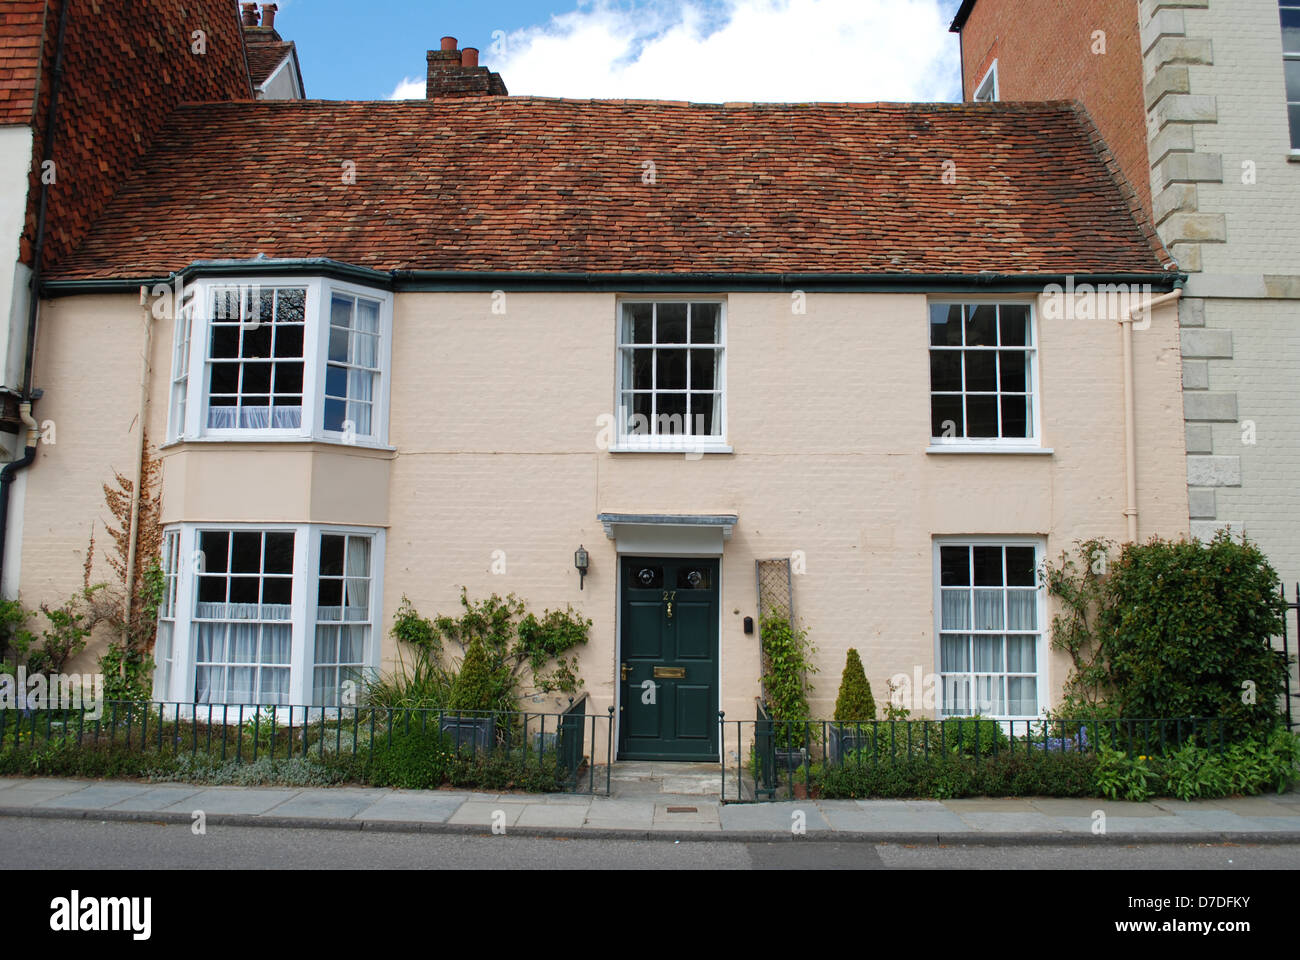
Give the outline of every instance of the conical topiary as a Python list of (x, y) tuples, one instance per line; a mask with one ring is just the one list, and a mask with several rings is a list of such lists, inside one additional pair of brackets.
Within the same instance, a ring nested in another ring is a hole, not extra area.
[(458, 673), (453, 680), (448, 706), (452, 710), (479, 711), (498, 709), (500, 690), (499, 676), (493, 666), (489, 652), (481, 640), (476, 638), (468, 645)]
[(839, 724), (863, 723), (874, 720), (876, 716), (876, 709), (872, 692), (859, 655), (856, 649), (850, 648), (847, 652), (847, 658), (834, 710), (834, 721)]

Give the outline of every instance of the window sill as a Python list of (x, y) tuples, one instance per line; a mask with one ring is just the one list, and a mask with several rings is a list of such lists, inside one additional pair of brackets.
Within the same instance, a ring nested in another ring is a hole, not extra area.
[(695, 454), (734, 454), (734, 448), (724, 443), (703, 443), (695, 444), (676, 442), (648, 438), (643, 442), (635, 442), (621, 441), (608, 449), (611, 454), (636, 454), (640, 453), (688, 455)]
[(1008, 445), (973, 445), (942, 444), (927, 446), (925, 453), (930, 454), (949, 454), (1028, 455), (1049, 456), (1054, 455), (1054, 448)]
[(1300, 163), (1300, 149), (1292, 149), (1287, 156), (1287, 161), (1294, 163)]
[(191, 438), (175, 438), (160, 444), (158, 449), (162, 450), (189, 444), (215, 444), (238, 445), (271, 444), (318, 444), (333, 447), (353, 448), (383, 452), (396, 452), (396, 448), (390, 445), (376, 442), (359, 440), (349, 443), (329, 437), (311, 437), (299, 434), (292, 435), (274, 434), (269, 433), (261, 435), (251, 433), (247, 435), (203, 436)]

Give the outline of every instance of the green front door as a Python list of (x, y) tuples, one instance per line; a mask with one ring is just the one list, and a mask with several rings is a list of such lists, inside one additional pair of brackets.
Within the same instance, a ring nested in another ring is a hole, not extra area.
[(620, 673), (620, 759), (718, 760), (718, 692), (719, 568), (717, 559), (621, 558)]

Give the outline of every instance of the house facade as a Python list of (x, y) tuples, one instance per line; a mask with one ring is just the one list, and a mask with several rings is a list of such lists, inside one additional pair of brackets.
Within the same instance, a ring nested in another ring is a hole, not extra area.
[[(848, 647), (856, 647), (878, 692), (896, 677), (914, 714), (1035, 718), (1057, 701), (1068, 663), (1049, 647), (1050, 605), (1035, 570), (1081, 539), (1177, 536), (1188, 530), (1177, 295), (1180, 275), (1087, 114), (1070, 105), (699, 104), (508, 97), (501, 81), (449, 38), (430, 57), (429, 99), (405, 103), (247, 102), (183, 106), (74, 252), (59, 260), (45, 285), (36, 367), (44, 414), (61, 423), (58, 445), (41, 446), (26, 494), (19, 575), (25, 601), (65, 597), (80, 586), (87, 543), (114, 471), (138, 476), (140, 443), (159, 463), (165, 592), (156, 651), (155, 696), (178, 702), (337, 705), (349, 674), (391, 669), (399, 654), (388, 628), (404, 596), (424, 615), (456, 612), (461, 595), (516, 594), (537, 611), (571, 606), (594, 622), (578, 666), (595, 713), (614, 708), (619, 757), (717, 759), (718, 715), (752, 720), (761, 680), (755, 562), (786, 560), (795, 616), (816, 646), (812, 712), (829, 717)], [(563, 705), (536, 693), (537, 709)]]
[(1300, 576), (1300, 497), (1293, 481), (1300, 463), (1300, 399), (1294, 385), (1300, 370), (1300, 246), (1296, 225), (1300, 220), (1300, 5), (1288, 0), (1106, 0), (1098, 3), (1042, 5), (1013, 0), (964, 0), (951, 27), (961, 35), (966, 97), (1012, 100), (1077, 99), (1087, 108), (1156, 224), (1160, 236), (1188, 278), (1180, 310), (1190, 527), (1203, 538), (1226, 526), (1257, 541), (1291, 590)]

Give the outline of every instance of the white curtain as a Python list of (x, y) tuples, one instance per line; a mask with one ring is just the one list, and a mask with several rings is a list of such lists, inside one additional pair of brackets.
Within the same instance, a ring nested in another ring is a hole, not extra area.
[(1003, 672), (1003, 636), (974, 636), (974, 672)]
[(1037, 630), (1037, 591), (1033, 589), (1020, 590), (1011, 589), (1007, 590), (1007, 629), (1014, 630)]
[(955, 590), (945, 589), (941, 591), (942, 605), (941, 623), (943, 629), (963, 630), (971, 628), (970, 611), (970, 591), (965, 589)]
[(281, 429), (298, 429), (301, 425), (301, 406), (281, 406), (271, 407), (261, 405), (240, 407), (230, 406), (209, 406), (208, 427), (214, 429), (228, 429), (237, 427), (247, 429), (263, 429), (270, 427)]
[(1003, 603), (1004, 592), (1000, 589), (975, 589), (974, 594), (975, 618), (975, 628), (983, 630), (993, 630), (1004, 629)]
[(946, 634), (941, 636), (941, 672), (964, 672), (970, 669), (968, 635), (950, 635)]
[(291, 606), (287, 604), (255, 604), (197, 603), (195, 614), (196, 701), (206, 703), (246, 703), (287, 704), (292, 641)]

